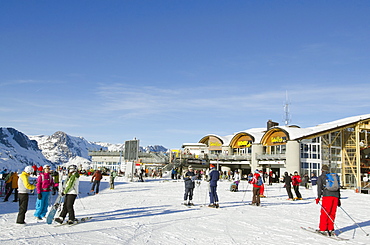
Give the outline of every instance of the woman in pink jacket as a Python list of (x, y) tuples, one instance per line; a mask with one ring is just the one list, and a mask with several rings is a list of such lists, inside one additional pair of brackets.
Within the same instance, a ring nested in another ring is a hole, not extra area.
[(36, 220), (42, 220), (46, 215), (48, 206), (49, 198), (50, 193), (54, 186), (53, 176), (50, 173), (50, 166), (46, 164), (43, 168), (43, 172), (41, 172), (37, 179), (36, 190), (37, 188), (37, 193), (36, 210), (34, 214)]

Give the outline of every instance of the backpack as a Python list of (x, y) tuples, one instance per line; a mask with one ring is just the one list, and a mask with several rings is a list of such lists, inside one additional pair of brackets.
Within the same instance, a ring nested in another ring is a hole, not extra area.
[(259, 176), (256, 182), (256, 185), (261, 186), (263, 183), (261, 176)]
[(329, 173), (327, 174), (326, 175), (326, 182), (325, 189), (326, 189), (330, 191), (335, 191), (339, 190), (340, 186), (339, 176), (335, 173)]

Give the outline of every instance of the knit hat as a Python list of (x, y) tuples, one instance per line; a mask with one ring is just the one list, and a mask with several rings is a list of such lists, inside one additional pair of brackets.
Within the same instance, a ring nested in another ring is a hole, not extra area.
[(24, 170), (24, 172), (29, 173), (29, 174), (33, 172), (33, 168), (30, 166), (26, 166)]
[(257, 169), (256, 168), (255, 173), (259, 173), (259, 170)]
[(188, 169), (193, 169), (192, 165), (190, 165), (189, 164)]
[(214, 168), (216, 167), (212, 164), (210, 164), (210, 168)]
[(329, 171), (329, 169), (328, 165), (323, 165), (321, 170), (324, 171)]

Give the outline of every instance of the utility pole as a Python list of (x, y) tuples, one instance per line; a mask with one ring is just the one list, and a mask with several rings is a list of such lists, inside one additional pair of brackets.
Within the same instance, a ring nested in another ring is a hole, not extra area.
[(291, 120), (290, 114), (289, 111), (289, 104), (290, 104), (288, 100), (288, 93), (286, 90), (286, 98), (284, 106), (284, 125), (287, 126), (290, 124)]

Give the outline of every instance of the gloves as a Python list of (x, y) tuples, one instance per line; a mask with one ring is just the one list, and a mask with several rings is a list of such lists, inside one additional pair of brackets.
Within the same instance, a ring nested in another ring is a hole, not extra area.
[(40, 192), (38, 195), (38, 199), (41, 200), (42, 198), (42, 194)]
[(318, 203), (319, 205), (320, 199), (320, 198), (316, 198), (315, 200), (317, 205)]
[(339, 198), (338, 201), (338, 205), (336, 206), (340, 207), (341, 206), (341, 202)]

